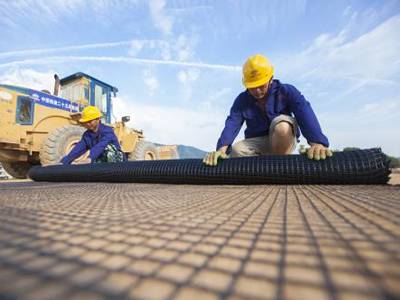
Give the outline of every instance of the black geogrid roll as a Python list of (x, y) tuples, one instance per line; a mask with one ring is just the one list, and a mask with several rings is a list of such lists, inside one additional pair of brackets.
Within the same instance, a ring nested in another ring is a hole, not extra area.
[(200, 159), (145, 161), (132, 161), (121, 163), (94, 164), (39, 167), (32, 168), (29, 173), (30, 178), (36, 181), (71, 182), (128, 182), (151, 183), (188, 184), (385, 184), (389, 179), (389, 163), (385, 154), (378, 148), (343, 152), (337, 152), (331, 157), (322, 161), (313, 161), (302, 155), (289, 155), (246, 157), (222, 160), (216, 167), (205, 166)]

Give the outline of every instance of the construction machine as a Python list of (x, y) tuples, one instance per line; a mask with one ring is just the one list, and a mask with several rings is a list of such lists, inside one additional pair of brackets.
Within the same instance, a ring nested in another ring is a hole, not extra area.
[[(46, 90), (39, 91), (28, 88), (11, 85), (0, 84), (0, 162), (7, 173), (16, 178), (26, 178), (31, 166), (40, 164), (45, 165), (57, 163), (69, 152), (80, 139), (85, 129), (78, 122), (83, 108), (89, 105), (97, 106), (102, 113), (102, 122), (113, 127), (122, 149), (129, 160), (141, 160), (174, 159), (178, 158), (177, 145), (158, 146), (146, 140), (143, 131), (130, 128), (125, 124), (130, 120), (129, 116), (122, 117), (121, 121), (111, 123), (113, 100), (118, 92), (117, 88), (84, 73), (79, 72), (61, 79), (56, 74), (53, 96)], [(76, 160), (77, 164), (86, 158), (88, 153)]]

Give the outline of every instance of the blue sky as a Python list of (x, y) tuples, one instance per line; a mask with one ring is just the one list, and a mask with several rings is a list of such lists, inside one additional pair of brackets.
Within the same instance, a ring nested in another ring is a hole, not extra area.
[(241, 66), (249, 55), (260, 53), (268, 56), (275, 67), (275, 79), (295, 85), (311, 103), (325, 133), (329, 138), (333, 150), (353, 145), (364, 148), (380, 146), (389, 154), (400, 157), (400, 0), (323, 1), (291, 0), (250, 1), (166, 0), (141, 1), (115, 0), (31, 0), (0, 1), (0, 82), (52, 90), (52, 75), (57, 72), (61, 78), (77, 71), (82, 71), (118, 87), (120, 91), (114, 105), (114, 116), (131, 115), (130, 126), (144, 130), (148, 139), (159, 143), (192, 145), (208, 151), (214, 148), (233, 100), (243, 89), (241, 82)]

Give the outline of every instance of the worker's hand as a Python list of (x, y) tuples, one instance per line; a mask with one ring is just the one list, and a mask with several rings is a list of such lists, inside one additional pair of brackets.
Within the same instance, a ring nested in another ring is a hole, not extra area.
[(309, 159), (318, 160), (323, 160), (327, 158), (327, 157), (331, 157), (333, 155), (332, 151), (323, 145), (322, 144), (314, 143), (310, 143), (311, 147), (309, 148), (305, 148), (300, 151), (301, 154), (306, 154)]
[(213, 151), (209, 153), (204, 157), (203, 162), (205, 164), (209, 166), (215, 166), (218, 164), (218, 160), (221, 159), (225, 159), (229, 157), (225, 152), (225, 151), (220, 150), (218, 151)]

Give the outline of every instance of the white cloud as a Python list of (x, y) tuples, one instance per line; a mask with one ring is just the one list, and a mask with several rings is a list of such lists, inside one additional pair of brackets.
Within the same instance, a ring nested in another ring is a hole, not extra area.
[(195, 81), (199, 78), (200, 72), (198, 69), (189, 69), (185, 70), (180, 70), (177, 75), (182, 87), (184, 95), (184, 99), (187, 101), (191, 99), (192, 95), (192, 86)]
[(387, 20), (372, 30), (353, 40), (349, 40), (350, 32), (350, 28), (346, 28), (337, 35), (323, 34), (317, 37), (309, 48), (298, 55), (282, 58), (277, 61), (280, 69), (283, 75), (299, 77), (304, 80), (308, 80), (312, 79), (329, 81), (336, 80), (349, 80), (351, 84), (362, 81), (371, 84), (376, 84), (390, 82), (393, 75), (398, 74), (400, 59), (398, 53), (400, 53), (400, 16), (396, 16)]
[(47, 26), (59, 23), (65, 18), (70, 17), (78, 17), (82, 11), (86, 11), (86, 15), (90, 16), (90, 20), (95, 20), (96, 24), (102, 23), (104, 24), (108, 22), (108, 18), (112, 14), (120, 13), (120, 11), (126, 11), (140, 3), (136, 0), (54, 0), (50, 1), (46, 0), (14, 0), (12, 1), (0, 1), (0, 25), (4, 25), (9, 28), (23, 28), (26, 24), (20, 20), (24, 20), (34, 23), (38, 23)]
[(218, 91), (210, 96), (209, 98), (213, 101), (218, 100), (228, 95), (232, 92), (232, 89), (230, 88), (225, 87), (223, 88), (222, 88)]
[(384, 131), (380, 128), (368, 128), (359, 126), (359, 128), (355, 128), (351, 130), (345, 131), (338, 131), (334, 133), (335, 139), (331, 139), (332, 149), (342, 149), (345, 147), (350, 147), (352, 146), (364, 149), (379, 147), (382, 148), (383, 152), (389, 155), (400, 157), (400, 142), (395, 138), (399, 136), (399, 130), (393, 126), (392, 127), (388, 126)]
[(352, 8), (351, 6), (347, 6), (343, 12), (342, 15), (345, 17), (347, 17), (351, 14)]
[(171, 47), (169, 43), (164, 43), (160, 48), (160, 54), (162, 59), (165, 60), (171, 60), (172, 58)]
[(31, 88), (32, 89), (41, 90), (45, 89), (53, 93), (54, 81), (54, 77), (55, 72), (50, 71), (46, 72), (39, 72), (32, 69), (28, 69), (14, 68), (7, 71), (0, 75), (0, 83), (14, 85)]
[(28, 59), (16, 61), (9, 62), (0, 64), (0, 69), (3, 68), (16, 67), (30, 65), (51, 65), (57, 63), (62, 63), (78, 61), (94, 61), (99, 62), (122, 63), (128, 63), (150, 65), (165, 65), (180, 66), (201, 68), (225, 71), (234, 72), (240, 72), (242, 67), (230, 65), (210, 64), (198, 62), (185, 62), (173, 60), (144, 59), (122, 56), (50, 56), (34, 59)]
[(194, 50), (196, 43), (196, 39), (192, 36), (189, 40), (185, 35), (181, 35), (176, 39), (175, 43), (175, 47), (174, 47), (177, 53), (177, 60), (180, 61), (187, 61), (194, 58), (195, 51)]
[(138, 55), (139, 53), (146, 52), (146, 54), (148, 54), (155, 51), (156, 54), (161, 56), (164, 60), (168, 60), (171, 59), (171, 52), (170, 54), (171, 48), (170, 44), (168, 41), (160, 40), (132, 40), (131, 45), (130, 43), (130, 48), (128, 51), (128, 55), (134, 57)]
[(152, 71), (148, 69), (144, 71), (144, 82), (147, 88), (147, 90), (150, 96), (153, 96), (158, 89), (159, 85), (159, 82), (157, 78), (152, 72)]
[(186, 70), (180, 70), (178, 73), (178, 77), (179, 81), (183, 84), (187, 84), (194, 81), (198, 79), (199, 75), (199, 71), (195, 69), (190, 69)]
[(213, 150), (223, 126), (224, 121), (226, 116), (222, 113), (214, 110), (201, 110), (195, 109), (191, 110), (178, 107), (152, 105), (137, 101), (127, 101), (122, 98), (117, 98), (114, 102), (114, 112), (116, 117), (119, 118), (124, 115), (130, 115), (132, 120), (129, 124), (129, 126), (144, 130), (144, 134), (149, 141), (165, 144), (181, 144), (194, 146), (204, 150)]
[(129, 55), (131, 56), (135, 56), (142, 50), (144, 46), (144, 42), (142, 41), (135, 40), (131, 42), (129, 51), (128, 52)]
[[(208, 98), (201, 102), (201, 106), (203, 109), (210, 110), (214, 109), (217, 107), (221, 107), (221, 102), (225, 104), (227, 101), (232, 101), (234, 95), (232, 95), (232, 89), (230, 88), (225, 87), (211, 94)], [(228, 107), (225, 108), (228, 109)]]
[(171, 33), (173, 22), (172, 18), (171, 17), (166, 15), (165, 12), (165, 7), (166, 1), (164, 0), (151, 0), (147, 3), (149, 3), (149, 7), (151, 15), (152, 18), (155, 26), (160, 29), (163, 33), (167, 34)]
[(128, 51), (128, 55), (135, 57), (140, 53), (146, 53), (147, 57), (151, 56), (160, 57), (164, 60), (168, 60), (185, 61), (194, 60), (195, 56), (195, 47), (197, 43), (197, 38), (192, 35), (190, 39), (182, 34), (177, 37), (173, 36), (169, 36), (166, 40), (133, 40), (130, 45), (130, 49)]
[(400, 140), (396, 137), (400, 136), (400, 128), (396, 125), (400, 119), (400, 98), (386, 98), (360, 104), (357, 108), (343, 110), (339, 113), (332, 111), (319, 114), (319, 118), (324, 131), (329, 138), (331, 144), (333, 149), (341, 149), (345, 147), (352, 146), (363, 148), (382, 147), (385, 153), (391, 155), (400, 156)]
[(59, 16), (67, 15), (74, 12), (85, 5), (84, 1), (76, 0), (70, 0), (66, 1), (62, 0), (56, 0), (51, 2), (44, 0), (16, 0), (14, 1), (0, 1), (0, 25), (3, 24), (8, 27), (17, 27), (21, 25), (15, 20), (34, 20), (41, 23), (46, 24), (58, 22), (60, 20)]
[[(371, 119), (375, 119), (375, 126), (378, 123), (384, 123), (388, 122), (391, 118), (395, 118), (400, 121), (400, 98), (396, 99), (388, 99), (382, 100), (378, 102), (367, 103), (362, 106), (357, 112), (357, 118), (362, 120), (366, 123), (369, 123)], [(400, 134), (400, 128), (399, 131)]]
[(91, 44), (75, 45), (63, 47), (49, 48), (36, 49), (32, 49), (16, 51), (0, 52), (0, 60), (5, 58), (23, 56), (40, 55), (52, 53), (56, 53), (70, 51), (82, 50), (95, 49), (108, 48), (126, 46), (143, 43), (143, 41), (137, 40), (131, 40), (129, 41), (123, 41), (113, 42), (99, 43)]

